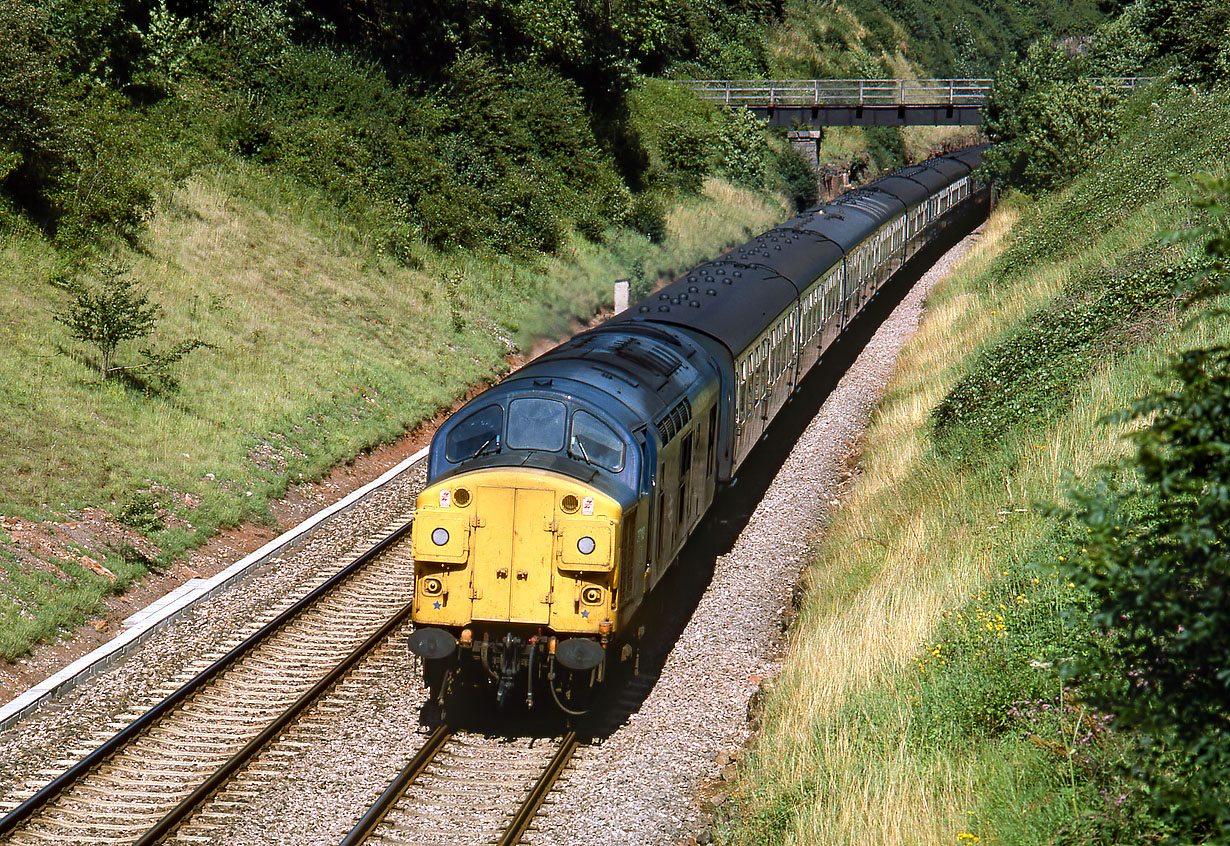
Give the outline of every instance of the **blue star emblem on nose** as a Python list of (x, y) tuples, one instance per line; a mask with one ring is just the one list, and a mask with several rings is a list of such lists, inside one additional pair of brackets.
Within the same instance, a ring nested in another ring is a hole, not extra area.
[(441, 608), (441, 604), (439, 601), (435, 601), (437, 602), (434, 602), (434, 608), (438, 610), (439, 609)]
[(588, 610), (583, 610), (581, 613), (581, 617), (584, 618), (588, 618), (589, 614)]

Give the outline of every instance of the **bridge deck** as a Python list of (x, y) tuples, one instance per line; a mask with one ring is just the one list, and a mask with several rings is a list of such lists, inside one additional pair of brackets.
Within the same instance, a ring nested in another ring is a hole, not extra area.
[[(682, 82), (702, 99), (728, 107), (745, 107), (779, 125), (807, 124), (812, 125), (974, 125), (981, 122), (980, 110), (990, 96), (991, 79), (843, 79), (839, 80), (692, 80)], [(1152, 80), (1145, 78), (1092, 78), (1095, 87), (1117, 93), (1125, 93)]]

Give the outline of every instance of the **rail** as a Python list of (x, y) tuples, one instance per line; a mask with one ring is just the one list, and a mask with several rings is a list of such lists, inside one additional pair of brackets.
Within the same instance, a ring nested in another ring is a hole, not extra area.
[(570, 759), (580, 742), (575, 732), (570, 732), (563, 738), (557, 751), (518, 810), (512, 821), (499, 841), (498, 846), (516, 846), (528, 830), (543, 802), (566, 767)]
[[(226, 670), (232, 667), (290, 621), (371, 562), (378, 555), (404, 539), (411, 525), (407, 522), (366, 551), (355, 560), (284, 611), (226, 654), (25, 801), (0, 820), (0, 837), (8, 835), (118, 751), (137, 738), (152, 725), (190, 699)], [(384, 636), (394, 621), (390, 621), (378, 634)], [(407, 606), (395, 619), (404, 619), (409, 610)], [(244, 758), (250, 757), (255, 749), (245, 747)], [(313, 698), (324, 688), (319, 685), (311, 691)], [(227, 764), (231, 767), (241, 760), (237, 757)], [(182, 813), (176, 813), (175, 820), (182, 819)], [(330, 677), (337, 678), (337, 667)], [(364, 646), (370, 648), (372, 638)]]
[[(892, 79), (778, 80), (686, 80), (681, 82), (702, 99), (731, 107), (767, 108), (790, 107), (847, 107), (870, 108), (951, 106), (956, 107), (976, 107), (985, 104), (992, 88), (992, 79), (954, 79), (916, 80)], [(1129, 92), (1154, 80), (1146, 77), (1100, 77), (1089, 79), (1096, 88), (1115, 92)]]
[[(403, 768), (353, 828), (341, 841), (339, 846), (359, 846), (376, 840), (382, 842), (420, 842), (424, 836), (423, 832), (408, 833), (397, 829), (398, 823), (394, 821), (392, 828), (382, 834), (378, 830), (390, 814), (397, 815), (397, 809), (404, 808), (408, 798), (412, 804), (415, 783), (441, 755), (454, 735), (453, 728), (441, 725), (433, 732), (419, 751)], [(581, 741), (574, 731), (569, 731), (559, 740), (551, 757), (541, 768), (533, 784), (519, 801), (515, 810), (500, 827), (501, 834), (493, 835), (495, 846), (516, 846), (527, 833), (543, 803), (564, 771)], [(474, 803), (478, 800), (468, 790), (457, 793), (466, 803)], [(438, 842), (438, 834), (426, 834), (431, 842)], [(499, 802), (491, 807), (500, 808)], [(440, 813), (438, 807), (432, 813)]]
[(420, 750), (402, 770), (346, 837), (340, 842), (339, 846), (357, 846), (365, 842), (414, 781), (424, 771), (453, 733), (452, 729), (445, 725), (439, 725), (434, 731)]

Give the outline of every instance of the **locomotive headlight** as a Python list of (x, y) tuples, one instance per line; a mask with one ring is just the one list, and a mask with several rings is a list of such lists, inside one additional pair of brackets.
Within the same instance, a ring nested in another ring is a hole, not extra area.
[(592, 537), (584, 536), (577, 541), (577, 548), (580, 553), (584, 555), (588, 555), (594, 552), (596, 545), (595, 541)]
[(602, 600), (603, 592), (601, 588), (592, 586), (584, 589), (582, 593), (582, 599), (586, 604), (595, 605), (599, 604)]
[(441, 593), (443, 586), (441, 580), (433, 577), (429, 577), (424, 579), (422, 583), (424, 595), (433, 596)]
[(447, 530), (442, 527), (438, 527), (433, 530), (431, 534), (431, 539), (434, 544), (438, 546), (443, 546), (448, 543), (450, 536)]

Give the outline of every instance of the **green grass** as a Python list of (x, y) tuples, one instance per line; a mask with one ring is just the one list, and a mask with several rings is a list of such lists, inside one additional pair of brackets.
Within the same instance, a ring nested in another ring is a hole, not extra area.
[(113, 579), (70, 559), (58, 558), (42, 562), (37, 567), (23, 566), (11, 552), (2, 547), (9, 542), (6, 538), (0, 546), (0, 607), (2, 615), (0, 626), (0, 659), (13, 660), (28, 652), (32, 643), (53, 641), (90, 616), (107, 596), (120, 593), (149, 572), (146, 561), (123, 550), (109, 550), (104, 556), (95, 551), (74, 550), (82, 555), (88, 555), (113, 574)]
[(1063, 501), (1073, 482), (1128, 450), (1121, 428), (1103, 420), (1153, 387), (1161, 364), (1176, 350), (1230, 339), (1230, 327), (1181, 326), (1167, 307), (1170, 283), (1192, 261), (1191, 248), (1159, 248), (1167, 230), (1191, 220), (1188, 191), (1171, 179), (1171, 167), (1224, 173), (1230, 97), (1154, 92), (1159, 105), (1142, 110), (1113, 156), (1106, 156), (1068, 189), (1028, 207), (1011, 200), (996, 211), (980, 244), (930, 298), (922, 328), (903, 354), (900, 371), (867, 432), (860, 483), (832, 521), (815, 557), (784, 665), (766, 704), (729, 813), (717, 825), (718, 840), (729, 843), (1045, 843), (1139, 842), (1157, 829), (1150, 820), (1131, 816), (1117, 765), (1130, 738), (1115, 736), (1060, 678), (1059, 666), (1088, 647), (1084, 597), (1060, 577), (1059, 566), (1085, 554), (1080, 532), (1044, 507)]
[[(128, 254), (136, 280), (163, 311), (152, 339), (162, 349), (191, 336), (210, 342), (176, 366), (179, 390), (161, 392), (102, 381), (91, 364), (93, 352), (53, 319), (69, 295), (54, 283), (61, 259), (36, 232), (18, 230), (0, 237), (0, 291), (12, 307), (0, 327), (0, 397), (7, 421), (0, 433), (0, 513), (32, 520), (66, 520), (87, 506), (98, 506), (149, 535), (162, 549), (156, 563), (166, 564), (217, 530), (246, 520), (269, 521), (268, 503), (295, 481), (314, 478), (370, 446), (395, 439), (464, 393), (467, 387), (503, 373), (511, 350), (541, 336), (555, 337), (611, 302), (614, 279), (637, 275), (646, 283), (673, 275), (766, 227), (787, 213), (781, 201), (712, 179), (701, 194), (683, 199), (668, 216), (669, 239), (658, 245), (627, 231), (612, 233), (606, 246), (575, 237), (555, 257), (512, 257), (474, 252), (438, 253), (420, 245), (409, 267), (387, 257), (321, 195), (240, 159), (196, 171), (159, 203), (139, 253)], [(112, 552), (103, 564), (117, 575), (114, 581), (75, 566), (23, 564), (6, 542), (6, 575), (0, 578), (0, 657), (10, 658), (84, 620), (108, 593), (118, 592), (144, 573), (144, 565)], [(120, 348), (119, 364), (136, 361), (138, 342)]]

